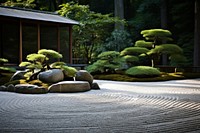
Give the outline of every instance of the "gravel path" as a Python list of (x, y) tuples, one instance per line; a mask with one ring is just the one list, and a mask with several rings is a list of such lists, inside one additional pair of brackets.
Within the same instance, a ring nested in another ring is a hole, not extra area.
[(5, 92), (0, 92), (0, 133), (13, 132), (49, 132), (80, 133), (135, 133), (139, 132), (144, 133), (161, 133), (182, 133), (187, 132), (196, 133), (200, 133), (200, 79), (193, 80), (183, 80), (160, 82), (118, 82), (97, 80), (102, 90), (94, 90), (82, 93), (69, 93), (65, 94), (57, 93), (53, 93), (37, 95), (28, 95)]

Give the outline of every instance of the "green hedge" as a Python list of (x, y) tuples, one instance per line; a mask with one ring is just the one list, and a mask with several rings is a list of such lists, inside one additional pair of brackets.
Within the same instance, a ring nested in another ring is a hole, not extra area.
[(156, 68), (151, 67), (147, 66), (134, 66), (136, 67), (132, 67), (125, 71), (127, 72), (124, 72), (128, 75), (136, 77), (143, 77), (141, 78), (149, 77), (153, 77), (160, 76), (160, 71)]

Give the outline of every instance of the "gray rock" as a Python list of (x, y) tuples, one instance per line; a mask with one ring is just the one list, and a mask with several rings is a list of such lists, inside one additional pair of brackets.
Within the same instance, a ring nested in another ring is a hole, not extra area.
[(15, 92), (15, 86), (12, 84), (11, 84), (7, 86), (7, 91), (11, 92)]
[(0, 91), (7, 91), (7, 87), (3, 85), (0, 86)]
[(82, 92), (90, 90), (90, 86), (88, 82), (86, 81), (63, 81), (52, 85), (48, 88), (49, 92), (55, 92), (53, 93), (57, 92), (55, 93), (60, 92), (64, 93), (75, 92)]
[(24, 74), (27, 72), (25, 71), (18, 71), (14, 73), (10, 80), (11, 81), (23, 79), (25, 79)]
[(15, 89), (17, 90), (14, 90), (18, 93), (29, 94), (43, 94), (48, 92), (48, 90), (42, 87), (36, 86), (38, 85), (24, 84), (17, 84), (19, 85), (15, 85)]
[(76, 74), (75, 80), (78, 81), (88, 81), (91, 86), (93, 82), (93, 77), (90, 73), (85, 70), (79, 70)]
[(61, 81), (63, 81), (64, 77), (63, 71), (59, 69), (54, 69), (50, 70), (47, 71), (43, 72), (42, 72), (38, 75), (39, 79), (40, 80), (47, 83), (55, 83)]
[(99, 85), (95, 82), (93, 82), (91, 86), (91, 89), (96, 90), (100, 90), (100, 89)]

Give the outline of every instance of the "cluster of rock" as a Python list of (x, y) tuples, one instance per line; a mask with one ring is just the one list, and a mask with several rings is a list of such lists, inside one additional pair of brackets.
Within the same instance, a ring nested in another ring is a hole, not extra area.
[[(62, 70), (58, 69), (50, 69), (52, 70), (45, 71), (38, 74), (38, 79), (43, 82), (53, 84), (47, 88), (42, 87), (37, 85), (27, 84), (19, 84), (15, 85), (11, 84), (7, 86), (0, 86), (0, 91), (5, 91), (21, 93), (30, 94), (41, 94), (50, 92), (52, 93), (56, 92), (62, 93), (77, 92), (81, 92), (88, 91), (92, 89), (100, 89), (97, 83), (93, 82), (93, 77), (91, 74), (84, 70), (79, 70), (76, 74), (74, 78), (74, 81), (66, 81), (65, 79), (66, 75)], [(12, 76), (11, 81), (22, 79), (24, 79), (24, 74), (27, 72), (23, 71), (18, 71)]]

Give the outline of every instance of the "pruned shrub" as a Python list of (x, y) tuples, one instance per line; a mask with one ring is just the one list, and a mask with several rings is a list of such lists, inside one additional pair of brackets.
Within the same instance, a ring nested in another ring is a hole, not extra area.
[(170, 41), (174, 40), (170, 37), (172, 34), (169, 30), (159, 29), (148, 29), (150, 30), (145, 30), (141, 31), (141, 33), (146, 40), (150, 41), (154, 41), (156, 39), (166, 41)]
[(23, 62), (21, 62), (19, 66), (22, 67), (26, 67), (28, 70), (26, 74), (24, 75), (27, 79), (28, 80), (35, 80), (37, 79), (37, 75), (41, 72), (46, 71), (52, 69), (60, 69), (64, 71), (64, 74), (68, 76), (69, 77), (74, 77), (77, 71), (75, 68), (67, 66), (65, 62), (55, 62), (51, 64), (50, 64), (49, 60), (53, 59), (57, 59), (62, 58), (62, 55), (59, 53), (53, 50), (47, 49), (42, 49), (38, 51), (38, 53), (29, 54), (26, 58), (29, 61)]
[(93, 73), (91, 74), (100, 73), (115, 73), (116, 68), (117, 69), (120, 70), (118, 69), (123, 69), (124, 66), (123, 66), (125, 63), (125, 59), (120, 56), (119, 52), (113, 51), (108, 51), (104, 52), (99, 55), (98, 56), (99, 60), (98, 60), (91, 65), (90, 65), (86, 68), (88, 72)]
[(136, 67), (132, 67), (125, 71), (127, 72), (124, 72), (128, 75), (136, 77), (146, 78), (147, 77), (153, 77), (160, 76), (160, 71), (156, 68), (151, 67), (147, 66), (134, 66)]
[(149, 50), (147, 48), (139, 47), (129, 47), (125, 48), (123, 51), (122, 50), (120, 54), (123, 56), (128, 55), (138, 55), (143, 53), (147, 53)]
[(124, 55), (124, 60), (125, 58), (126, 62), (132, 62), (130, 63), (134, 62), (138, 62), (139, 60), (139, 58), (137, 56), (127, 55), (125, 57)]
[(148, 48), (152, 48), (153, 44), (153, 42), (147, 42), (143, 40), (139, 40), (135, 42), (135, 47), (141, 47)]
[(182, 54), (183, 52), (183, 51), (178, 45), (174, 44), (161, 44), (163, 45), (159, 45), (155, 47), (155, 48), (150, 50), (147, 54), (161, 53), (162, 54), (169, 54), (170, 55), (175, 53), (178, 54)]

